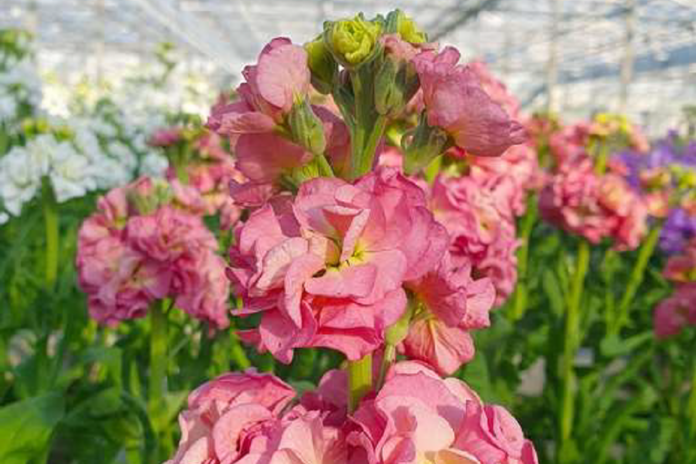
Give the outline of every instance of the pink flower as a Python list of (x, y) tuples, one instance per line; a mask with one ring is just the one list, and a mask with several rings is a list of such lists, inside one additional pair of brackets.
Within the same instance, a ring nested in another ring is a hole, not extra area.
[(562, 130), (555, 132), (550, 136), (549, 143), (550, 151), (554, 158), (557, 165), (561, 165), (567, 162), (572, 162), (577, 158), (583, 158), (589, 156), (586, 149), (589, 139), (591, 131), (591, 126), (587, 123), (580, 123), (573, 125), (564, 127)]
[(484, 405), (471, 401), (466, 404), (466, 418), (459, 431), (456, 441), (456, 446), (466, 449), (478, 458), (482, 464), (530, 464), (538, 462), (533, 444), (525, 438), (521, 427), (511, 414), (501, 406), (491, 405)]
[(498, 208), (506, 217), (510, 218), (523, 215), (526, 210), (527, 195), (530, 190), (539, 190), (543, 185), (542, 176), (538, 163), (536, 151), (528, 144), (513, 145), (498, 157), (465, 157), (470, 167), (469, 175), (476, 179), (478, 183), (495, 197)]
[(483, 89), (491, 98), (494, 101), (504, 109), (511, 118), (519, 118), (520, 108), (519, 102), (515, 96), (508, 91), (507, 87), (492, 74), (485, 63), (481, 61), (474, 61), (468, 64), (469, 69), (477, 76)]
[(470, 263), (476, 274), (490, 278), (496, 290), (496, 305), (501, 304), (511, 293), (516, 283), (516, 258), (515, 251), (518, 245), (515, 232), (515, 226), (507, 196), (496, 195), (494, 190), (484, 188), (473, 176), (453, 177), (441, 175), (435, 180), (430, 197), (430, 204), (435, 218), (445, 226), (451, 238), (450, 252), (455, 261), (461, 260), (466, 263)]
[[(424, 366), (411, 362), (404, 362), (392, 367), (384, 386), (373, 400), (365, 400), (353, 416), (354, 425), (347, 437), (351, 456), (355, 457), (355, 462), (366, 462), (372, 464), (395, 464), (419, 462), (443, 462), (461, 464), (533, 464), (537, 462), (533, 445), (523, 437), (516, 421), (500, 407), (483, 405), (477, 395), (464, 383), (456, 379), (442, 379)], [(489, 419), (488, 423), (482, 422), (482, 415)]]
[(163, 128), (159, 129), (153, 133), (148, 141), (148, 145), (155, 147), (167, 147), (175, 144), (182, 140), (182, 128), (178, 127), (171, 127), (167, 128)]
[(237, 162), (236, 166), (239, 171), (252, 181), (260, 183), (273, 183), (283, 174), (306, 163), (312, 158), (312, 154), (306, 151), (301, 147), (278, 135), (269, 132), (256, 134), (244, 134), (239, 137), (235, 147)]
[(601, 176), (595, 173), (591, 160), (584, 156), (561, 164), (542, 192), (539, 205), (543, 218), (569, 232), (580, 235), (595, 244), (607, 237), (613, 238), (615, 248), (622, 250), (636, 248), (647, 231), (648, 208), (644, 202), (630, 187), (623, 178), (612, 173), (605, 174)]
[(278, 416), (295, 394), (291, 387), (271, 375), (257, 373), (253, 370), (249, 370), (244, 373), (234, 373), (226, 374), (201, 386), (188, 396), (188, 409), (180, 414), (179, 419), (182, 435), (176, 455), (165, 464), (230, 464), (241, 460), (256, 451), (256, 444), (259, 440), (263, 442), (268, 432), (278, 421)]
[(485, 278), (474, 281), (470, 275), (471, 265), (455, 266), (447, 253), (436, 269), (420, 279), (408, 285), (419, 304), (414, 314), (407, 338), (403, 341), (403, 350), (407, 357), (432, 365), (435, 370), (444, 375), (449, 375), (456, 371), (462, 364), (471, 360), (474, 354), (474, 343), (468, 331), (489, 326), (488, 312), (495, 301), (495, 290), (490, 280)]
[(205, 133), (195, 141), (198, 156), (186, 166), (187, 186), (182, 185), (178, 180), (176, 170), (171, 167), (167, 170), (167, 176), (177, 198), (187, 209), (196, 214), (203, 215), (220, 214), (221, 229), (227, 230), (236, 222), (241, 214), (241, 208), (230, 195), (229, 186), (231, 182), (239, 184), (248, 181), (236, 168), (234, 160), (229, 152), (223, 148), (221, 136), (213, 133)]
[(689, 283), (678, 286), (673, 295), (664, 300), (656, 307), (653, 315), (654, 321), (654, 329), (656, 337), (660, 339), (664, 339), (679, 334), (685, 325), (696, 325), (696, 305), (693, 304), (696, 299), (696, 283)]
[(510, 118), (500, 106), (482, 89), (479, 80), (470, 68), (456, 64), (459, 60), (459, 52), (450, 46), (437, 54), (432, 51), (423, 52), (414, 58), (413, 62), (419, 75), (429, 125), (440, 127), (448, 132), (458, 147), (474, 155), (481, 156), (499, 156), (510, 146), (524, 142), (526, 137), (523, 126)]
[(696, 282), (696, 237), (690, 240), (684, 249), (682, 254), (673, 256), (668, 259), (665, 269), (663, 273), (666, 278), (676, 283), (681, 283)]
[(126, 240), (133, 249), (146, 255), (151, 259), (164, 263), (173, 263), (185, 254), (197, 254), (209, 249), (214, 249), (218, 246), (215, 237), (205, 226), (200, 218), (183, 212), (169, 205), (162, 207), (152, 214), (133, 217), (129, 220), (125, 232)]
[(239, 86), (237, 91), (241, 99), (237, 102), (216, 106), (207, 122), (209, 128), (223, 135), (271, 132), (290, 110), (295, 100), (306, 96), (310, 88), (310, 73), (307, 63), (307, 53), (301, 46), (292, 44), (288, 38), (274, 38), (260, 53), (257, 65), (247, 66), (242, 73), (246, 81)]
[(239, 461), (240, 464), (323, 464), (348, 464), (348, 457), (346, 444), (342, 433), (338, 428), (325, 426), (321, 413), (314, 411), (303, 414), (290, 414), (268, 433), (268, 437), (264, 440), (262, 445), (257, 445), (255, 450)]
[(153, 301), (171, 296), (177, 306), (197, 318), (208, 322), (211, 329), (227, 327), (227, 303), (229, 292), (229, 282), (225, 275), (225, 261), (216, 254), (217, 240), (205, 226), (201, 218), (175, 206), (182, 201), (181, 193), (173, 198), (160, 190), (164, 187), (143, 178), (126, 187), (114, 190), (98, 201), (98, 211), (83, 223), (78, 236), (77, 269), (81, 288), (87, 293), (90, 315), (99, 322), (113, 325), (119, 321), (144, 316)]
[(372, 351), (381, 344), (385, 328), (397, 320), (404, 310), (406, 299), (402, 286), (404, 281), (417, 279), (437, 265), (449, 242), (444, 228), (435, 222), (427, 208), (423, 191), (395, 171), (381, 170), (364, 177), (353, 184), (337, 179), (318, 178), (303, 184), (293, 203), (281, 202), (272, 207), (268, 205), (253, 213), (248, 221), (237, 230), (237, 245), (230, 252), (232, 266), (228, 273), (245, 303), (241, 314), (265, 311), (258, 331), (243, 334), (246, 339), (271, 352), (280, 360), (290, 362), (293, 347), (323, 346), (341, 350), (352, 360)]

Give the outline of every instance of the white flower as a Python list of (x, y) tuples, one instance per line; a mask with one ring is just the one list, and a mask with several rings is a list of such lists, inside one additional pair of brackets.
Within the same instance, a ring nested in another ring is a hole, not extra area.
[(5, 223), (9, 220), (10, 216), (6, 213), (2, 212), (0, 212), (0, 225), (4, 224)]
[(0, 121), (4, 121), (14, 119), (16, 116), (17, 106), (17, 102), (13, 96), (4, 93), (0, 93)]
[(141, 162), (140, 170), (140, 174), (152, 177), (163, 177), (168, 166), (168, 161), (166, 157), (155, 152), (151, 151), (144, 156)]
[(108, 144), (108, 151), (111, 155), (114, 158), (128, 169), (133, 171), (137, 166), (137, 157), (132, 151), (129, 147), (119, 141), (114, 141)]
[(68, 142), (62, 142), (56, 145), (51, 165), (51, 170), (49, 175), (57, 201), (62, 202), (85, 195), (87, 192), (96, 188), (96, 182), (93, 175), (93, 171), (98, 167), (91, 164), (88, 158), (76, 151), (74, 147)]
[(31, 200), (39, 189), (42, 175), (37, 166), (30, 162), (30, 156), (27, 150), (22, 147), (15, 147), (6, 155), (0, 159), (0, 198), (5, 207), (8, 212), (15, 216), (20, 214), (24, 204)]
[(48, 174), (52, 159), (57, 149), (58, 143), (52, 134), (42, 134), (29, 141), (26, 147), (27, 154), (27, 158), (26, 162), (30, 164), (35, 171), (39, 174), (39, 177), (43, 175)]

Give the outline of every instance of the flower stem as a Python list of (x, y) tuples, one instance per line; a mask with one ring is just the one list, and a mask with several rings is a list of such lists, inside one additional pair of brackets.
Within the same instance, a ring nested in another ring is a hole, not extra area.
[(324, 154), (317, 154), (316, 157), (319, 169), (321, 176), (326, 177), (335, 177), (335, 175), (332, 168)]
[(149, 378), (148, 401), (151, 411), (158, 408), (166, 390), (167, 360), (167, 316), (165, 310), (169, 304), (165, 299), (154, 303), (150, 309), (150, 367)]
[[(692, 362), (692, 371), (693, 369), (691, 384), (691, 389), (689, 398), (688, 403), (688, 415), (690, 419), (690, 426), (689, 443), (696, 443), (696, 362)], [(696, 447), (693, 451), (696, 453)]]
[(580, 308), (585, 278), (589, 267), (590, 247), (588, 241), (582, 240), (579, 245), (576, 266), (572, 281), (565, 320), (564, 348), (562, 362), (562, 402), (559, 421), (560, 443), (559, 455), (563, 456), (569, 444), (574, 419), (575, 407), (574, 395), (576, 379), (573, 367), (577, 349), (580, 342), (579, 333)]
[(372, 355), (368, 354), (359, 360), (348, 362), (348, 385), (349, 389), (348, 396), (348, 403), (349, 413), (355, 412), (362, 398), (372, 390)]
[(49, 182), (45, 180), (42, 187), (43, 212), (44, 216), (46, 238), (45, 271), (45, 284), (47, 290), (52, 290), (57, 279), (58, 267), (59, 227), (59, 220), (56, 200), (53, 191)]
[(385, 345), (382, 362), (380, 368), (379, 376), (377, 381), (376, 388), (378, 391), (383, 386), (386, 379), (386, 375), (389, 369), (394, 362), (396, 358), (396, 348), (393, 344), (387, 343)]
[(628, 284), (617, 308), (617, 313), (612, 325), (609, 330), (610, 334), (617, 335), (627, 321), (630, 306), (636, 293), (642, 282), (649, 261), (654, 251), (662, 229), (662, 222), (658, 222), (650, 231), (647, 238), (641, 247), (638, 256), (637, 262), (631, 273)]
[(527, 210), (522, 221), (521, 228), (521, 244), (517, 251), (518, 265), (518, 271), (517, 284), (515, 292), (511, 317), (513, 321), (519, 320), (525, 315), (528, 297), (527, 278), (530, 238), (538, 214), (537, 195), (534, 194), (529, 196)]

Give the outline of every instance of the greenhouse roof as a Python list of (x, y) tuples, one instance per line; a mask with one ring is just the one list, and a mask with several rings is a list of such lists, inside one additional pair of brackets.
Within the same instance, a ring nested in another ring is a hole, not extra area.
[[(415, 18), (424, 29), (441, 42), (458, 46), (466, 58), (479, 58), (489, 63), (529, 109), (542, 107), (548, 101), (548, 82), (552, 82), (553, 108), (572, 116), (582, 116), (599, 109), (624, 110), (651, 126), (667, 124), (679, 114), (680, 104), (696, 102), (696, 4), (690, 0), (417, 0), (386, 1), (348, 0), (103, 0), (2, 0), (9, 14), (0, 15), (0, 26), (23, 26), (35, 32), (40, 54), (46, 57), (42, 65), (63, 74), (83, 71), (106, 74), (117, 73), (122, 63), (147, 61), (158, 42), (172, 41), (182, 46), (187, 60), (193, 65), (202, 64), (219, 75), (236, 74), (243, 65), (253, 60), (264, 43), (274, 36), (285, 35), (300, 43), (314, 37), (320, 30), (323, 20), (350, 16), (361, 10), (368, 16), (400, 8)], [(622, 81), (631, 83), (622, 99)]]

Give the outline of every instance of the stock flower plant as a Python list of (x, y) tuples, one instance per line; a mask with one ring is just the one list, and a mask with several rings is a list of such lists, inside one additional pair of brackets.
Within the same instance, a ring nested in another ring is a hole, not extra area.
[[(327, 372), (317, 388), (297, 397), (292, 388), (272, 376), (251, 371), (227, 374), (194, 390), (180, 419), (182, 439), (171, 464), (292, 463), (381, 463), (536, 464), (534, 447), (517, 422), (503, 407), (483, 403), (471, 388), (457, 379), (443, 379), (476, 355), (470, 332), (490, 326), (489, 311), (511, 293), (515, 280), (515, 218), (526, 210), (526, 194), (537, 171), (532, 148), (518, 119), (518, 104), (481, 64), (459, 64), (459, 51), (430, 43), (412, 19), (397, 11), (368, 20), (362, 16), (326, 23), (322, 34), (303, 46), (278, 37), (262, 49), (256, 64), (245, 67), (237, 99), (216, 104), (206, 126), (231, 146), (239, 176), (227, 176), (234, 205), (246, 211), (235, 218), (226, 274), (240, 302), (230, 315), (259, 321), (257, 326), (236, 332), (242, 340), (288, 364), (297, 349), (329, 348), (345, 356), (346, 368)], [(143, 263), (131, 267), (143, 276), (130, 274), (116, 279), (125, 291), (110, 292), (111, 300), (143, 294), (142, 312), (151, 298), (173, 297), (176, 305), (196, 315), (224, 315), (218, 311), (190, 311), (187, 294), (199, 295), (199, 287), (176, 284), (183, 263), (214, 254), (209, 235), (196, 226), (198, 218), (186, 214), (187, 200), (175, 192), (150, 211), (136, 206), (152, 204), (153, 192), (135, 195), (136, 211), (122, 195), (120, 216), (109, 219), (107, 201), (82, 236), (83, 243), (96, 236), (125, 256), (136, 255)], [(170, 170), (170, 182), (201, 190), (204, 176), (189, 165)], [(112, 259), (97, 282), (90, 282), (95, 302), (113, 276)], [(180, 144), (182, 133), (168, 130), (151, 139), (160, 146)], [(393, 152), (392, 166), (383, 166), (383, 153)], [(121, 319), (118, 305), (107, 313)], [(84, 283), (98, 273), (82, 273)], [(398, 125), (408, 129), (393, 137)]]

